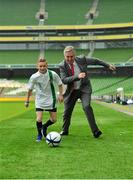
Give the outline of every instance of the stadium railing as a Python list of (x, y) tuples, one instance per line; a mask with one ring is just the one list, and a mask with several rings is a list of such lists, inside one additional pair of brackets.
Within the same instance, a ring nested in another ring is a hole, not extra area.
[[(32, 64), (0, 64), (0, 69), (24, 69), (22, 68), (27, 69), (32, 69), (36, 68), (36, 65)], [(49, 68), (57, 68), (60, 66), (57, 64), (49, 64)]]
[[(9, 64), (11, 65), (7, 64), (9, 65), (0, 65), (0, 77), (3, 78), (20, 77), (30, 77), (35, 71), (36, 73), (36, 65), (32, 64)], [(110, 71), (105, 68), (101, 66), (88, 66), (89, 74), (91, 76), (99, 76), (97, 75), (104, 76), (112, 76), (116, 77), (121, 76), (133, 76), (133, 63), (123, 63), (121, 64), (115, 64), (116, 68), (116, 71), (114, 72)], [(56, 71), (60, 75), (59, 66), (58, 64), (49, 64), (49, 69)]]
[(121, 34), (117, 35), (107, 35), (91, 36), (87, 35), (89, 36), (52, 36), (36, 37), (0, 37), (0, 41), (1, 43), (4, 42), (81, 42), (96, 41), (96, 42), (99, 41), (106, 41), (115, 40), (113, 41), (118, 40), (129, 40), (133, 39), (133, 34)]
[(47, 25), (41, 26), (0, 26), (0, 32), (17, 31), (57, 31), (74, 30), (93, 30), (91, 31), (95, 30), (112, 29), (125, 29), (129, 28), (133, 29), (133, 22), (128, 22), (130, 23), (121, 23), (109, 24), (105, 24), (89, 25), (51, 25), (45, 26)]

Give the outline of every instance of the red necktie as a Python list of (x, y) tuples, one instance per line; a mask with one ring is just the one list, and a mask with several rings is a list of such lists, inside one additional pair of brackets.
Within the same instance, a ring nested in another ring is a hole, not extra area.
[[(70, 64), (72, 76), (74, 76), (74, 64), (72, 64), (74, 63)], [(74, 89), (74, 81), (72, 84), (71, 90), (73, 91)]]
[(71, 68), (72, 77), (74, 74), (74, 64), (72, 64), (74, 63), (70, 64)]

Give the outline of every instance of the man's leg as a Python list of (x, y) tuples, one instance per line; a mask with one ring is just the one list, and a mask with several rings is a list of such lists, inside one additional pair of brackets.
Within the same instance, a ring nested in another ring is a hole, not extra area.
[(91, 100), (91, 94), (87, 93), (82, 93), (81, 97), (81, 101), (82, 103), (83, 109), (85, 113), (90, 126), (92, 132), (95, 138), (98, 138), (102, 133), (98, 128), (98, 126), (97, 126), (93, 110), (90, 104)]
[(61, 135), (68, 135), (69, 131), (69, 128), (71, 120), (72, 113), (76, 102), (78, 98), (78, 96), (76, 92), (77, 91), (73, 91), (69, 98), (66, 100), (64, 100), (64, 110), (63, 119), (63, 123)]

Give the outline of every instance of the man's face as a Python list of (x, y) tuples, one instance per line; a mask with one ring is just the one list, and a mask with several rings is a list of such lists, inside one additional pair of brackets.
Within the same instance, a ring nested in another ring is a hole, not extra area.
[(45, 73), (46, 72), (48, 67), (47, 62), (39, 62), (37, 66), (38, 69), (40, 73)]
[(65, 52), (64, 56), (66, 61), (68, 64), (72, 64), (74, 62), (75, 56), (74, 51), (67, 51), (69, 52)]

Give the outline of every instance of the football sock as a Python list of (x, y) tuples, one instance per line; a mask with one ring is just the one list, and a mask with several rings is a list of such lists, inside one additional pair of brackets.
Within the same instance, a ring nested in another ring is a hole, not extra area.
[(37, 120), (36, 124), (38, 132), (38, 134), (41, 134), (42, 135), (41, 131), (42, 129), (42, 122), (38, 122)]
[(50, 120), (49, 120), (43, 125), (46, 127), (50, 126), (51, 125), (55, 123)]

